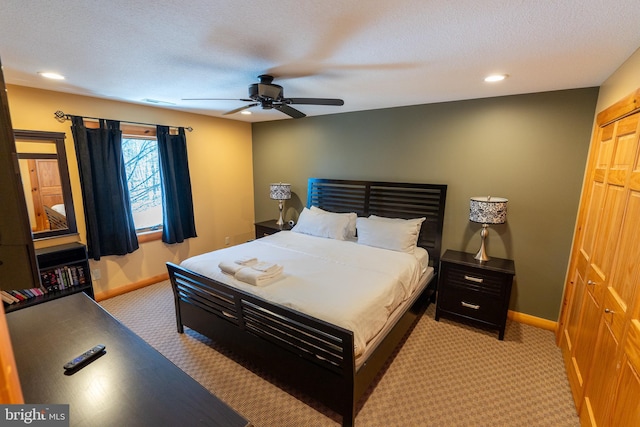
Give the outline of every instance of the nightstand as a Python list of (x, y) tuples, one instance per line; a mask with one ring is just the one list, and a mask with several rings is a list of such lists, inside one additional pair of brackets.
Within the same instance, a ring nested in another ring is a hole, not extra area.
[(273, 219), (274, 220), (262, 221), (264, 222), (255, 223), (255, 232), (256, 238), (258, 238), (273, 234), (283, 230), (291, 230), (292, 227), (287, 223), (282, 226), (277, 225), (277, 220)]
[(440, 266), (437, 301), (435, 320), (438, 321), (441, 315), (470, 320), (499, 330), (499, 340), (503, 340), (513, 279), (515, 272), (515, 266), (512, 260), (497, 258), (492, 258), (488, 261), (481, 263), (475, 259), (473, 254), (451, 250), (447, 250), (440, 260)]

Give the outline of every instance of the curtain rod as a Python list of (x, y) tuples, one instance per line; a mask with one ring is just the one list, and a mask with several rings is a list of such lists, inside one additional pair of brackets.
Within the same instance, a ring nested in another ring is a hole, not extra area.
[[(63, 122), (67, 120), (71, 120), (72, 115), (66, 114), (63, 111), (59, 110), (53, 113), (58, 121)], [(119, 121), (124, 123), (141, 125), (150, 126), (158, 126), (155, 124), (145, 123), (141, 122), (123, 121)], [(102, 120), (104, 119), (93, 117), (85, 116), (81, 116), (82, 118), (96, 120)], [(193, 127), (184, 127), (184, 129), (190, 132), (193, 131)], [(168, 127), (179, 128), (179, 126), (170, 126)]]

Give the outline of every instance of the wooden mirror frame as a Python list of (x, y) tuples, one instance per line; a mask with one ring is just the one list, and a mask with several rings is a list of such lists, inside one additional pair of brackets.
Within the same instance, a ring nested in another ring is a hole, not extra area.
[[(49, 142), (55, 144), (56, 152), (56, 159), (58, 163), (58, 170), (60, 178), (67, 225), (67, 228), (34, 232), (32, 234), (34, 240), (77, 234), (77, 227), (68, 170), (68, 165), (64, 141), (65, 139), (65, 134), (61, 132), (35, 131), (28, 130), (14, 130), (14, 135), (16, 142)], [(17, 155), (18, 159), (31, 158), (38, 158), (38, 153), (22, 153), (18, 150)], [(32, 196), (29, 194), (25, 194), (25, 199)]]

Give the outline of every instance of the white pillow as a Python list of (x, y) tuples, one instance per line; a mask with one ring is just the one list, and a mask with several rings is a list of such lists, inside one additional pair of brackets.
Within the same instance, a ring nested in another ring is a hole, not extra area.
[(357, 214), (352, 212), (350, 213), (336, 213), (324, 210), (320, 208), (315, 206), (311, 206), (310, 210), (329, 215), (337, 215), (348, 216), (349, 220), (346, 239), (355, 239), (356, 235), (356, 226)]
[(297, 224), (293, 227), (291, 231), (321, 237), (330, 238), (338, 240), (346, 240), (349, 221), (349, 217), (342, 215), (328, 215), (315, 211), (310, 210), (305, 207), (299, 216)]
[(416, 218), (411, 219), (395, 218), (386, 217), (371, 215), (367, 218), (374, 220), (391, 222), (406, 223), (411, 223), (415, 225), (418, 231), (418, 235), (420, 233), (421, 225), (426, 219), (426, 217)]
[(416, 247), (419, 233), (419, 229), (416, 225), (416, 221), (406, 221), (408, 220), (394, 221), (380, 220), (376, 218), (357, 218), (357, 223), (358, 243), (365, 245), (402, 252), (413, 253)]

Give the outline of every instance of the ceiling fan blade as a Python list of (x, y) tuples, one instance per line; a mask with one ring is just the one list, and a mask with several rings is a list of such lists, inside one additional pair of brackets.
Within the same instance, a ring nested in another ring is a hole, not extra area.
[(240, 101), (249, 102), (253, 102), (256, 100), (250, 99), (236, 99), (218, 98), (182, 98), (181, 100), (206, 100), (233, 101)]
[(306, 114), (305, 114), (300, 111), (285, 104), (276, 104), (278, 105), (274, 105), (274, 108), (288, 115), (293, 118), (301, 118), (306, 117)]
[(288, 104), (295, 104), (318, 105), (325, 105), (340, 106), (344, 105), (344, 101), (342, 99), (320, 98), (287, 98), (282, 101)]
[(223, 113), (223, 115), (230, 115), (244, 110), (255, 106), (260, 105), (257, 103), (252, 103), (236, 109)]

